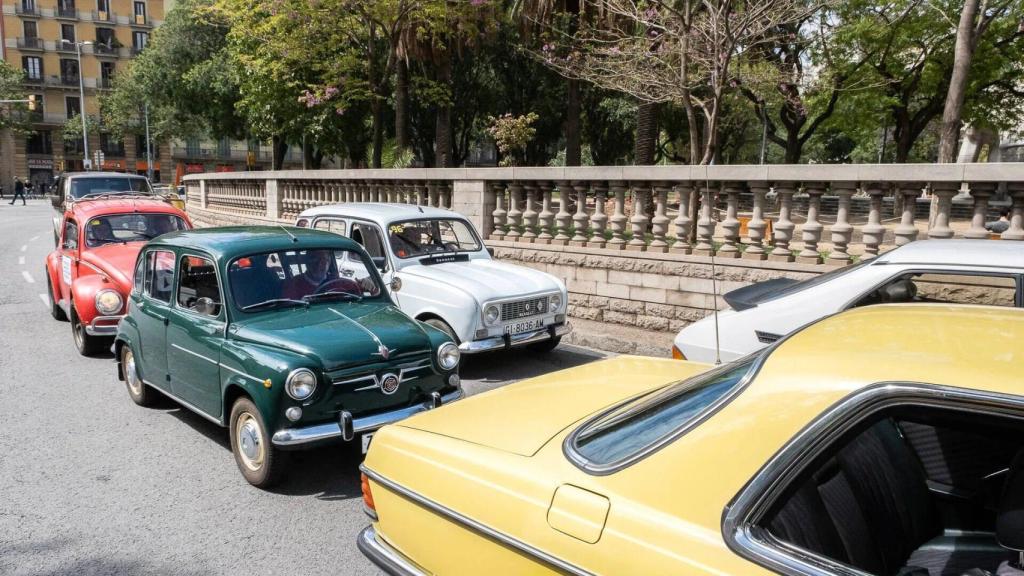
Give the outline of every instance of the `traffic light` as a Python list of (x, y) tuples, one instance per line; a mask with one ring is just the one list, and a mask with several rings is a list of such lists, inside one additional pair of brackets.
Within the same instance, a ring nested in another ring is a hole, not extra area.
[(33, 112), (37, 110), (37, 98), (34, 94), (28, 96), (28, 110)]

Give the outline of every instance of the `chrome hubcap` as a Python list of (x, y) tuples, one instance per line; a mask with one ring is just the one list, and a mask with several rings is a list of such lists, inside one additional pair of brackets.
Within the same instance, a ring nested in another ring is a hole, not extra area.
[(139, 396), (142, 392), (142, 385), (138, 377), (134, 360), (134, 354), (129, 350), (125, 352), (124, 363), (125, 378), (132, 394)]
[(262, 465), (264, 460), (265, 448), (259, 424), (251, 414), (243, 413), (238, 419), (236, 426), (236, 441), (239, 453), (244, 465), (251, 470), (258, 470)]

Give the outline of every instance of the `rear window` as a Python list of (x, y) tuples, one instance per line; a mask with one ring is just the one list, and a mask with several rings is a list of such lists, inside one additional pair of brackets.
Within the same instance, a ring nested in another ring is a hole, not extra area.
[(766, 351), (756, 354), (660, 389), (629, 401), (601, 415), (585, 424), (568, 438), (568, 448), (573, 459), (585, 469), (594, 472), (608, 472), (628, 464), (672, 441), (700, 422), (703, 417), (728, 401), (742, 388), (755, 363)]

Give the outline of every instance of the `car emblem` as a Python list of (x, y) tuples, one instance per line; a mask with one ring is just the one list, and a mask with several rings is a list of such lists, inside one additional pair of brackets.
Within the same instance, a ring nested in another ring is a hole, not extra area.
[(378, 348), (378, 354), (385, 360), (389, 358), (390, 352), (390, 351), (385, 345), (381, 344)]
[(398, 377), (393, 374), (387, 374), (382, 377), (380, 386), (383, 393), (389, 395), (393, 394), (398, 390), (400, 382)]

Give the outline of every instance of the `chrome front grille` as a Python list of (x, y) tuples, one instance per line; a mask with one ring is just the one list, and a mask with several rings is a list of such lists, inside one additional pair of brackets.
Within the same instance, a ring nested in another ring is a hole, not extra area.
[(548, 311), (548, 297), (544, 297), (527, 299), (511, 302), (506, 302), (501, 304), (501, 320), (506, 321), (543, 314)]

